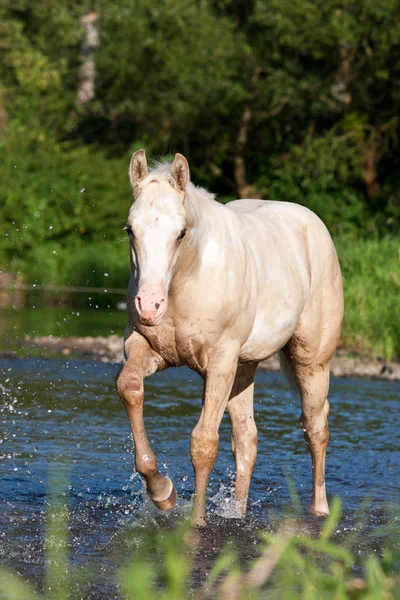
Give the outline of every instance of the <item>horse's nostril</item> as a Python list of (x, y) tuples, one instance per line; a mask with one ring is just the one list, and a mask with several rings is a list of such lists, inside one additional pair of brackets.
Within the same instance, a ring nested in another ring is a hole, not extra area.
[(157, 310), (160, 306), (160, 304), (159, 303), (155, 303), (155, 307)]

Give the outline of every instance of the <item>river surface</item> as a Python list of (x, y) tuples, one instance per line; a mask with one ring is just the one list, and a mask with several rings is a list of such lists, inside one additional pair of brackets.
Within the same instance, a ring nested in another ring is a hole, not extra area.
[[(202, 382), (196, 374), (186, 369), (172, 369), (146, 379), (145, 416), (149, 438), (163, 472), (173, 479), (179, 495), (178, 507), (168, 514), (160, 513), (146, 498), (141, 480), (134, 470), (131, 435), (124, 410), (116, 394), (114, 380), (119, 366), (85, 361), (27, 358), (0, 359), (0, 561), (36, 583), (42, 581), (44, 558), (43, 545), (48, 469), (64, 471), (69, 482), (69, 528), (72, 564), (96, 564), (97, 588), (91, 598), (115, 598), (118, 593), (113, 583), (114, 571), (138, 545), (145, 532), (171, 528), (178, 517), (190, 511), (194, 482), (189, 453), (190, 433), (199, 415)], [(398, 513), (390, 508), (399, 504), (399, 478), (400, 384), (352, 379), (333, 379), (331, 385), (330, 441), (326, 472), (328, 496), (339, 495), (345, 508), (336, 533), (362, 527), (373, 536), (363, 535), (359, 542), (359, 552), (377, 551), (378, 528), (389, 523), (399, 530)], [(282, 513), (291, 503), (291, 481), (299, 496), (302, 515), (312, 525), (316, 518), (306, 516), (311, 490), (311, 461), (297, 422), (300, 412), (298, 400), (293, 398), (280, 374), (259, 371), (256, 378), (255, 411), (259, 433), (258, 458), (251, 484), (248, 515), (243, 523), (231, 518), (235, 513), (231, 497), (234, 473), (230, 447), (230, 429), (227, 414), (221, 424), (219, 456), (210, 480), (207, 509), (212, 526), (203, 536), (203, 546), (196, 577), (198, 582), (204, 581), (213, 558), (230, 535), (234, 537), (245, 555), (252, 556), (258, 529), (271, 527), (272, 516)], [(361, 501), (366, 501), (360, 512)]]

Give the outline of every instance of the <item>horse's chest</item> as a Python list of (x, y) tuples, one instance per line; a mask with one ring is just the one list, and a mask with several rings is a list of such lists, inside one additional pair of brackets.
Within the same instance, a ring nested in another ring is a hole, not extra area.
[(179, 329), (161, 325), (156, 329), (147, 330), (146, 336), (153, 350), (159, 354), (170, 366), (178, 366), (187, 365), (192, 368), (198, 369), (201, 362), (201, 355), (204, 342), (203, 336), (198, 333), (194, 334), (184, 329)]
[(177, 366), (180, 364), (179, 357), (176, 346), (175, 337), (173, 333), (159, 326), (156, 331), (153, 329), (146, 331), (146, 336), (153, 350), (163, 358), (168, 364)]

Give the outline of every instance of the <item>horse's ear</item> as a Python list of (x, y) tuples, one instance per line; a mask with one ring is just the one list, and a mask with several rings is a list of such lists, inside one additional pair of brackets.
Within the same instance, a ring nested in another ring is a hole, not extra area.
[(145, 152), (143, 149), (139, 149), (132, 156), (130, 164), (129, 172), (129, 176), (131, 184), (134, 189), (135, 190), (148, 175), (147, 162)]
[(190, 178), (190, 174), (188, 162), (184, 156), (178, 153), (177, 153), (173, 162), (172, 167), (172, 176), (177, 186), (180, 191), (185, 191)]

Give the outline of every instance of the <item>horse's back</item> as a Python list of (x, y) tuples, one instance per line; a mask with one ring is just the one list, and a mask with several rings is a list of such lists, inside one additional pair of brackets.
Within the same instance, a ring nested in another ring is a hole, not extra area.
[(244, 358), (248, 359), (252, 355), (260, 356), (265, 349), (270, 353), (271, 349), (278, 350), (296, 329), (298, 323), (306, 320), (312, 335), (318, 337), (319, 323), (326, 322), (328, 312), (335, 313), (337, 322), (341, 322), (342, 314), (342, 293), (340, 269), (335, 249), (329, 232), (317, 215), (305, 207), (297, 204), (277, 201), (249, 200), (238, 200), (225, 205), (239, 216), (246, 243), (255, 265), (254, 271), (257, 310), (252, 333), (242, 352)]
[(250, 221), (254, 222), (258, 221), (265, 224), (267, 222), (276, 227), (284, 226), (295, 227), (305, 225), (314, 229), (320, 229), (330, 237), (324, 224), (318, 216), (312, 211), (306, 207), (295, 203), (272, 200), (248, 199), (241, 199), (229, 202), (225, 206), (242, 217), (243, 222)]
[(298, 260), (310, 270), (314, 271), (314, 280), (322, 265), (325, 271), (330, 268), (337, 270), (338, 262), (335, 249), (330, 234), (321, 219), (309, 209), (301, 205), (289, 202), (253, 199), (242, 199), (229, 202), (226, 207), (236, 213), (240, 218), (249, 245), (254, 247), (256, 255), (262, 253), (264, 247), (271, 259), (275, 254), (279, 255), (279, 261), (286, 260), (292, 264)]

